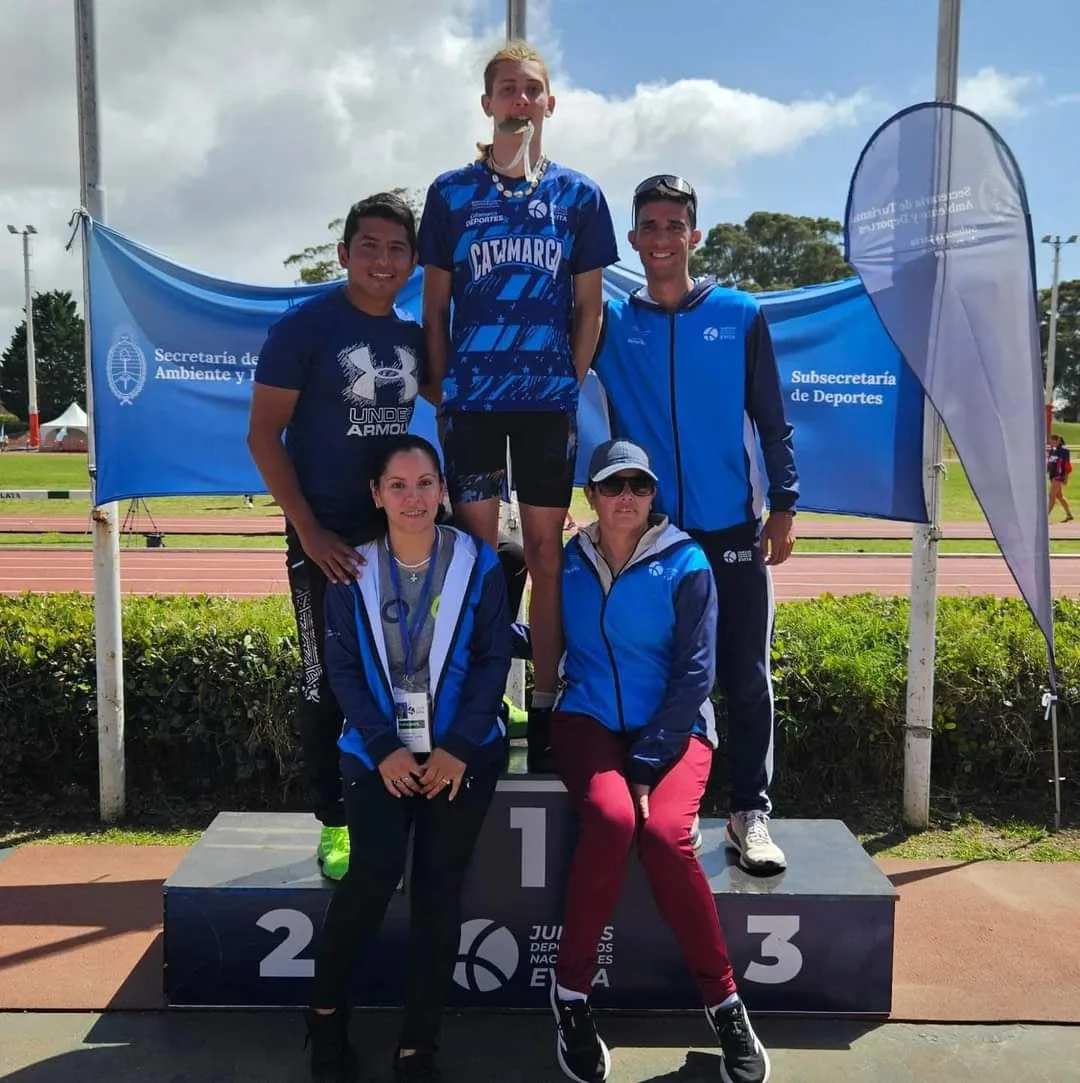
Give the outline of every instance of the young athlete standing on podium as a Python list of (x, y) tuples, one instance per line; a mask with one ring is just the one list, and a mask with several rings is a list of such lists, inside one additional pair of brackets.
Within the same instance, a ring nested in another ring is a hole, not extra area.
[[(770, 659), (774, 604), (769, 567), (787, 560), (794, 544), (793, 521), (798, 485), (792, 442), (768, 326), (752, 294), (720, 287), (711, 277), (694, 282), (689, 273), (689, 255), (702, 236), (697, 227), (697, 197), (687, 180), (660, 174), (638, 184), (633, 201), (634, 228), (628, 236), (643, 265), (647, 285), (626, 300), (609, 301), (595, 367), (606, 391), (614, 432), (647, 446), (661, 481), (658, 507), (700, 543), (708, 558), (718, 586), (717, 674), (728, 717), (726, 752), (731, 779), (728, 838), (746, 869), (775, 872), (785, 866), (785, 854), (772, 840), (769, 824), (774, 722)], [(758, 468), (759, 447), (766, 474), (767, 492)], [(766, 494), (770, 513), (762, 522)]]
[(384, 522), (358, 550), (366, 569), (359, 581), (332, 583), (326, 590), (326, 677), (346, 718), (339, 743), (350, 845), (350, 866), (331, 899), (317, 956), (308, 1022), (314, 1083), (350, 1083), (357, 1078), (357, 1059), (348, 1040), (348, 991), (355, 964), (376, 934), (404, 870), (409, 836), (413, 832), (404, 1022), (391, 1072), (396, 1083), (431, 1083), (441, 1077), (434, 1061), (439, 1026), (455, 963), (461, 926), (460, 893), (475, 843), (506, 760), (506, 729), (498, 714), (510, 665), (510, 620), (504, 576), (494, 549), (455, 528), (437, 525), (444, 488), (436, 450), (419, 436), (402, 436), (373, 463), (371, 490)]
[(528, 720), (528, 764), (531, 771), (550, 770), (549, 731), (561, 646), (558, 584), (562, 549), (562, 529), (572, 492), (579, 385), (588, 373), (600, 329), (603, 268), (617, 261), (617, 248), (609, 212), (599, 187), (587, 177), (549, 160), (542, 152), (543, 125), (556, 108), (544, 62), (535, 49), (512, 41), (492, 57), (485, 69), (482, 109), (494, 124), (494, 136), (477, 161), (439, 176), (429, 188), (419, 236), (420, 263), (424, 266), (424, 326), (432, 382), (441, 398), (444, 455), (456, 522), (494, 546), (500, 498), (506, 479), (507, 441), (519, 499), (525, 556), (533, 587), (529, 609), (535, 686)]
[(565, 1075), (578, 1083), (603, 1083), (610, 1070), (610, 1053), (598, 1035), (588, 999), (597, 966), (597, 945), (620, 896), (630, 849), (635, 845), (656, 903), (700, 989), (708, 1021), (723, 1051), (720, 1077), (728, 1083), (765, 1083), (770, 1065), (739, 996), (712, 892), (691, 843), (691, 827), (709, 778), (716, 733), (710, 694), (715, 679), (717, 591), (705, 553), (688, 535), (651, 511), (658, 480), (643, 447), (618, 439), (599, 446), (591, 457), (586, 495), (597, 519), (568, 542), (562, 575), (565, 686), (552, 722), (552, 745), (558, 772), (580, 817), (580, 831), (567, 882), (562, 931), (550, 1000), (557, 1022), (557, 1058)]
[(416, 266), (416, 229), (413, 211), (395, 194), (378, 194), (354, 204), (346, 218), (337, 257), (347, 274), (346, 282), (289, 312), (271, 328), (256, 367), (248, 439), (251, 456), (286, 520), (287, 566), (302, 663), (298, 719), (306, 766), (314, 794), (314, 811), (322, 826), (317, 853), (324, 875), (339, 880), (348, 866), (348, 842), (336, 743), (343, 714), (325, 677), (323, 599), (327, 583), (352, 581), (361, 572), (350, 537), (370, 529), (377, 516), (370, 489), (372, 463), (394, 434), (406, 434), (424, 377), (422, 332), (419, 324), (396, 313), (394, 301)]

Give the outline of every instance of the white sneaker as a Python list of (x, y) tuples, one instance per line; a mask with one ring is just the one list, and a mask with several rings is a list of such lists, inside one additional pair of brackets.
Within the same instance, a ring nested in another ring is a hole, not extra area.
[(735, 812), (730, 816), (727, 829), (727, 841), (740, 853), (740, 863), (747, 871), (782, 870), (786, 868), (786, 859), (784, 853), (772, 840), (768, 827), (769, 815), (759, 809), (745, 812)]
[(703, 839), (700, 826), (700, 816), (696, 815), (692, 822), (690, 830), (690, 842), (695, 854), (700, 854), (703, 848)]

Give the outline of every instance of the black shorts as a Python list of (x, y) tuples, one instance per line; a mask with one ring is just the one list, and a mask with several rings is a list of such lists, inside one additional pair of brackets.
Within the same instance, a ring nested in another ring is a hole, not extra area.
[(560, 411), (528, 412), (451, 411), (444, 416), (442, 440), (449, 495), (454, 505), (505, 496), (508, 439), (512, 466), (512, 481), (520, 502), (525, 505), (565, 509), (569, 507), (573, 484), (577, 444), (576, 419), (573, 414)]

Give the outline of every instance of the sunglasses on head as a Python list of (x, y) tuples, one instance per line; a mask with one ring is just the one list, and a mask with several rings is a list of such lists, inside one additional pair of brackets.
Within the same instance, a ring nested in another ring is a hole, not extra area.
[(630, 477), (623, 477), (613, 476), (593, 483), (596, 490), (605, 497), (616, 497), (621, 495), (628, 486), (634, 496), (642, 497), (654, 494), (656, 490), (656, 482), (646, 475), (635, 475)]
[(643, 196), (653, 193), (657, 193), (677, 199), (688, 199), (696, 219), (697, 209), (697, 195), (691, 184), (683, 178), (673, 174), (661, 174), (652, 176), (639, 183), (635, 189), (633, 207), (635, 224), (640, 201)]

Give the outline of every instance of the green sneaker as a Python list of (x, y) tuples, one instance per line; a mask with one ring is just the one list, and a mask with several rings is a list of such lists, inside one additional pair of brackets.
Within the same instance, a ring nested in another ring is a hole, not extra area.
[(507, 725), (508, 734), (511, 738), (524, 736), (528, 717), (527, 711), (517, 708), (508, 695), (503, 697), (503, 708)]
[(350, 851), (348, 828), (341, 826), (336, 827), (324, 826), (321, 831), (317, 852), (317, 858), (324, 876), (332, 880), (340, 880), (348, 870)]

